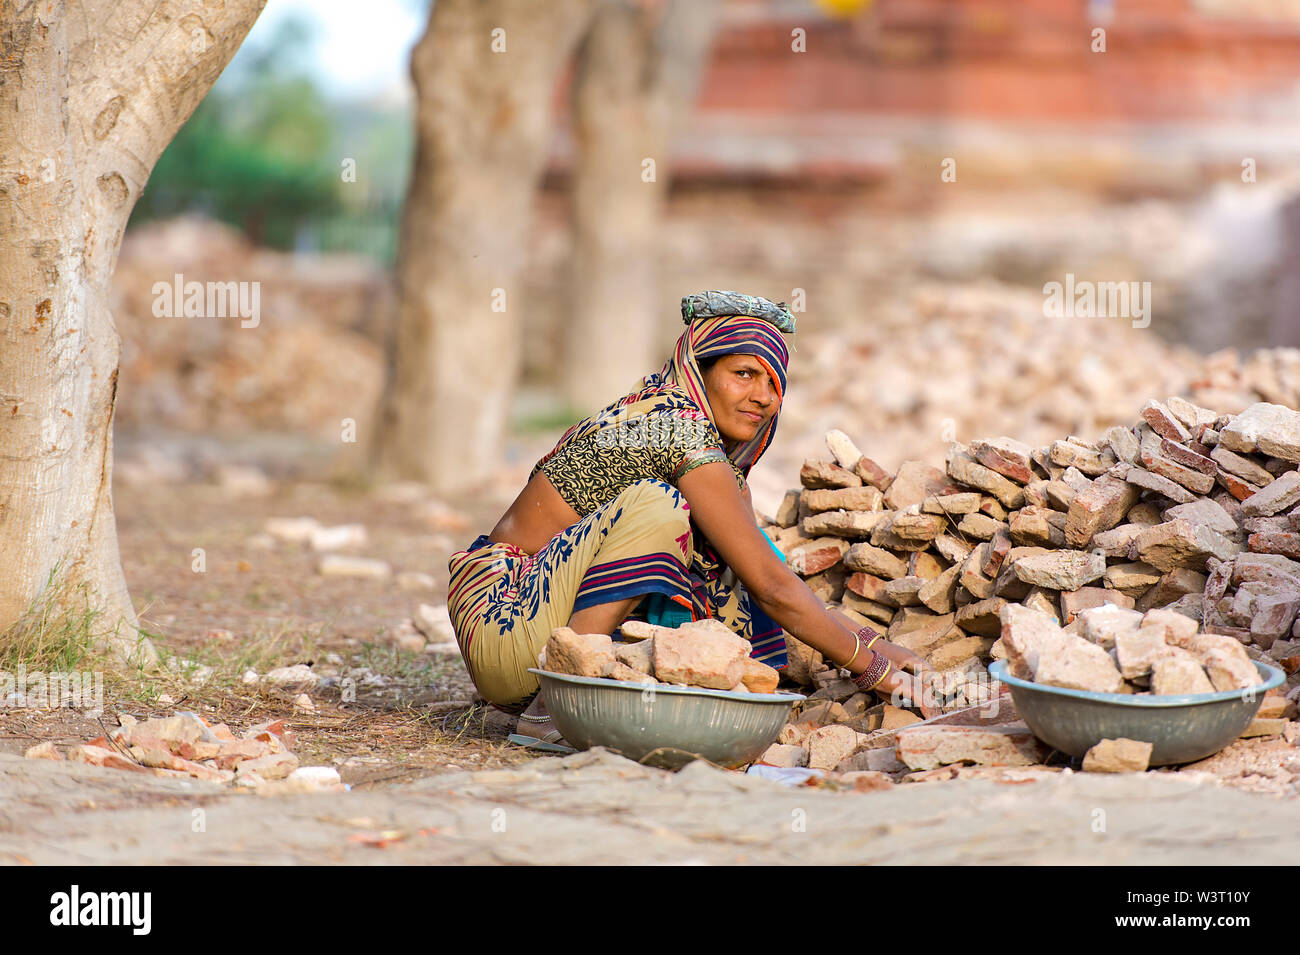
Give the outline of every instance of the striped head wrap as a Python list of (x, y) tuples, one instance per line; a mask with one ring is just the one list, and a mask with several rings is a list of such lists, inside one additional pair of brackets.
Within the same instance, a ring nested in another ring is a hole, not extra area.
[(787, 384), (788, 348), (781, 334), (774, 325), (763, 319), (737, 315), (697, 319), (691, 322), (678, 340), (671, 359), (658, 374), (645, 378), (645, 384), (676, 384), (716, 426), (716, 420), (708, 399), (700, 367), (700, 362), (730, 354), (744, 354), (754, 356), (767, 372), (777, 393), (778, 408), (753, 438), (728, 455), (745, 476), (770, 444), (775, 432)]

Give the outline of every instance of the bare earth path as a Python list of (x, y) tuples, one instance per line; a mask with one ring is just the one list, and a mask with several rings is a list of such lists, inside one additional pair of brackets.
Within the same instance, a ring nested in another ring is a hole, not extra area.
[(257, 796), (198, 782), (187, 784), (118, 772), (0, 755), (0, 859), (12, 864), (189, 863), (331, 864), (568, 863), (597, 864), (760, 864), (764, 863), (1069, 864), (1075, 865), (1292, 863), (1300, 849), (1300, 800), (1248, 794), (1175, 774), (1110, 777), (1051, 773), (1026, 783), (962, 780), (865, 793), (794, 789), (697, 763), (674, 775), (598, 751), (560, 759), (540, 759), (515, 769), (441, 773), (407, 785), (363, 792)]

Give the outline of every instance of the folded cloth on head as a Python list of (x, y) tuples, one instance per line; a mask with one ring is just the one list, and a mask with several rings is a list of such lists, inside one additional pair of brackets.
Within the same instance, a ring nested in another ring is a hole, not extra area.
[(684, 296), (681, 301), (681, 309), (684, 323), (688, 325), (697, 320), (723, 316), (745, 316), (767, 321), (786, 334), (795, 334), (795, 320), (785, 303), (776, 303), (762, 297), (749, 295), (729, 290), (711, 290)]

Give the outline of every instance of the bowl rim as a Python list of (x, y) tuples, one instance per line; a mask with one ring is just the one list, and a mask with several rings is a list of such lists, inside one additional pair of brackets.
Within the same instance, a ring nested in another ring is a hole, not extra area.
[(989, 668), (990, 676), (1013, 687), (1035, 692), (1138, 708), (1169, 708), (1218, 703), (1236, 700), (1251, 702), (1262, 697), (1267, 691), (1280, 685), (1285, 679), (1285, 673), (1279, 668), (1257, 661), (1252, 661), (1259, 672), (1267, 677), (1262, 683), (1243, 689), (1209, 693), (1151, 696), (1085, 691), (1047, 685), (1023, 680), (1007, 673), (1008, 660), (997, 660)]
[(638, 682), (620, 681), (609, 678), (585, 677), (551, 671), (533, 667), (527, 672), (561, 681), (579, 685), (617, 688), (640, 693), (649, 689), (662, 694), (712, 697), (744, 702), (792, 704), (807, 699), (805, 695), (789, 691), (778, 690), (771, 693), (758, 693), (721, 690), (691, 686), (677, 686), (660, 683), (652, 685)]

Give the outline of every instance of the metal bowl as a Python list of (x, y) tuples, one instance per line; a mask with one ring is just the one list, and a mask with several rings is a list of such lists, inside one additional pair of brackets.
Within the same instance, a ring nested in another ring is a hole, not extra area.
[(1150, 766), (1191, 762), (1214, 754), (1239, 737), (1253, 719), (1267, 691), (1281, 684), (1286, 677), (1280, 669), (1256, 661), (1262, 683), (1248, 689), (1199, 694), (1146, 696), (1080, 691), (1024, 681), (1008, 674), (1005, 659), (989, 667), (991, 677), (1008, 685), (1017, 711), (1034, 735), (1057, 750), (1079, 758), (1102, 739), (1125, 738), (1149, 742), (1153, 744)]
[(766, 694), (623, 682), (611, 679), (574, 676), (533, 668), (528, 671), (540, 677), (542, 698), (556, 727), (570, 744), (581, 750), (600, 745), (641, 763), (675, 769), (699, 757), (730, 769), (754, 761), (774, 741), (787, 720), (792, 704), (806, 698), (802, 694), (782, 692)]

